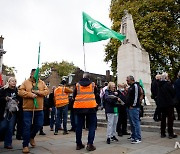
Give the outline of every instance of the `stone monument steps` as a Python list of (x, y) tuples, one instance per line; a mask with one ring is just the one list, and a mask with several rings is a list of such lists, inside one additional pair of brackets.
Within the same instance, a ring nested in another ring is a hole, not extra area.
[[(141, 125), (145, 125), (156, 126), (160, 126), (160, 122), (161, 124), (160, 120), (159, 122), (155, 122), (152, 118), (147, 119), (149, 118), (145, 118), (141, 120)], [(179, 127), (180, 129), (180, 121), (176, 120), (174, 122), (174, 127)]]
[(149, 106), (145, 105), (144, 108), (144, 110), (155, 110), (156, 108), (156, 106), (154, 105), (147, 105)]
[[(160, 132), (160, 122), (155, 122), (153, 119), (152, 113), (151, 116), (145, 116), (147, 115), (146, 112), (148, 111), (145, 111), (144, 117), (141, 118), (141, 128), (143, 131), (156, 132)], [(100, 127), (107, 127), (107, 124), (106, 117), (103, 109), (102, 111), (98, 111), (97, 113), (98, 125)], [(180, 121), (176, 120), (174, 122), (174, 132), (180, 134)], [(130, 128), (129, 121), (128, 123), (128, 127)]]
[[(143, 131), (152, 132), (160, 132), (160, 122), (145, 122), (147, 123), (142, 122), (141, 124), (141, 128)], [(179, 128), (180, 123), (176, 123), (175, 121), (174, 125), (173, 130), (174, 128), (174, 131), (176, 134), (180, 134), (180, 126)], [(98, 126), (101, 127), (107, 127), (107, 123), (104, 119), (104, 121), (101, 120), (100, 122), (98, 119)], [(130, 125), (128, 122), (128, 128), (130, 131)]]
[[(141, 125), (141, 129), (142, 131), (153, 132), (159, 132), (160, 134), (160, 126), (156, 126), (146, 125)], [(173, 127), (174, 131), (175, 134), (179, 134), (180, 136), (180, 128), (178, 127)], [(167, 136), (167, 133), (166, 134)]]
[[(160, 134), (160, 126), (145, 125), (141, 125), (141, 129), (142, 131), (151, 132), (159, 132)], [(180, 128), (178, 127), (173, 127), (174, 131), (174, 133), (180, 135)], [(107, 123), (98, 123), (98, 127), (107, 127)], [(130, 131), (130, 124), (128, 124), (128, 128)]]
[[(154, 113), (155, 112), (144, 112), (144, 117), (153, 117)], [(177, 117), (177, 113), (175, 111), (174, 115), (175, 113), (175, 117)]]
[[(141, 125), (145, 125), (156, 126), (160, 126), (160, 120), (159, 122), (155, 122), (152, 117), (145, 117), (141, 118)], [(107, 123), (106, 118), (102, 117), (104, 118), (101, 117), (100, 119), (98, 116), (98, 122), (101, 123), (106, 123), (106, 121)], [(174, 127), (179, 127), (180, 129), (180, 120), (175, 120), (174, 123)]]
[[(156, 105), (152, 105), (148, 106), (144, 106), (144, 117), (153, 117), (156, 107)], [(174, 109), (174, 113), (176, 118), (177, 118), (177, 113), (176, 109)]]
[[(142, 131), (153, 132), (160, 132), (160, 126), (152, 125), (145, 125), (141, 124), (141, 129)], [(105, 122), (98, 122), (98, 127), (107, 127), (107, 123)], [(180, 128), (178, 127), (173, 127), (174, 131), (174, 133), (179, 134), (180, 136)], [(128, 128), (130, 131), (130, 125), (128, 122)]]

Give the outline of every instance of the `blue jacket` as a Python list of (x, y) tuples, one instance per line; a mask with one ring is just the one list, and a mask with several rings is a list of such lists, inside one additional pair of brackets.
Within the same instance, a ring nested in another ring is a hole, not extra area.
[(105, 101), (105, 112), (108, 113), (114, 113), (114, 107), (115, 107), (119, 106), (117, 104), (117, 98), (109, 98), (108, 95), (115, 95), (114, 92), (113, 92), (110, 90), (106, 89), (105, 92), (105, 97), (104, 95)]

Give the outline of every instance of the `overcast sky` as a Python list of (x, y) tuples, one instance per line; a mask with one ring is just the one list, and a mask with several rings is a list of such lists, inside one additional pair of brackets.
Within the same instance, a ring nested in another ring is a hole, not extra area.
[[(82, 41), (82, 12), (84, 11), (94, 19), (100, 22), (110, 28), (111, 26), (111, 22), (109, 18), (109, 9), (111, 0), (0, 0), (0, 33), (4, 38), (4, 50), (8, 52), (4, 56), (3, 63), (10, 67), (15, 67), (17, 71), (16, 76), (19, 85), (23, 82), (25, 78), (28, 78), (30, 74), (30, 70), (37, 67), (38, 49), (39, 42), (41, 42), (40, 67), (43, 62), (53, 62), (55, 61), (60, 62), (63, 60), (74, 63), (74, 65), (79, 67), (84, 70), (83, 50)], [(108, 40), (94, 43), (85, 43), (86, 61), (86, 71), (93, 73), (105, 74), (106, 70), (110, 69), (110, 63), (107, 64), (103, 61), (105, 56), (104, 47), (107, 44)]]

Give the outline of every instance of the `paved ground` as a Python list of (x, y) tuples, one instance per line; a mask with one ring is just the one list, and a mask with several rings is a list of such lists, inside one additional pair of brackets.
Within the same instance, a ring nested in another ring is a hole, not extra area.
[[(34, 148), (30, 148), (30, 150), (31, 154), (84, 154), (88, 153), (93, 154), (127, 154), (125, 153), (132, 154), (163, 154), (167, 153), (172, 154), (180, 154), (180, 148), (174, 148), (175, 144), (175, 142), (179, 142), (180, 144), (180, 135), (177, 139), (160, 138), (160, 136), (158, 132), (142, 132), (142, 143), (138, 144), (131, 144), (127, 139), (128, 136), (118, 137), (119, 141), (120, 142), (112, 142), (110, 145), (106, 144), (106, 128), (100, 127), (98, 127), (94, 144), (95, 145), (97, 149), (93, 152), (89, 152), (85, 149), (79, 150), (75, 150), (76, 145), (75, 140), (75, 135), (72, 131), (71, 133), (67, 135), (63, 135), (61, 130), (57, 136), (53, 135), (53, 132), (49, 130), (49, 126), (45, 126), (44, 128), (45, 132), (48, 135), (43, 136), (37, 135), (35, 139), (36, 141), (37, 146)], [(17, 140), (13, 138), (13, 145), (14, 149), (10, 150), (4, 149), (3, 146), (3, 142), (0, 142), (0, 153), (3, 154), (17, 154), (22, 153), (22, 141)], [(86, 144), (87, 142), (87, 132), (85, 129), (83, 132), (83, 143)]]

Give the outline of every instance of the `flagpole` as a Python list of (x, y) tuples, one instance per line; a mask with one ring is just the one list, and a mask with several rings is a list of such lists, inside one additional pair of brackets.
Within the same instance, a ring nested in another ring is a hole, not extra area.
[(84, 70), (86, 73), (86, 69), (85, 58), (85, 47), (83, 42), (83, 46), (84, 58)]
[(39, 66), (40, 56), (40, 52), (41, 42), (39, 42), (39, 46), (38, 55), (38, 68)]

